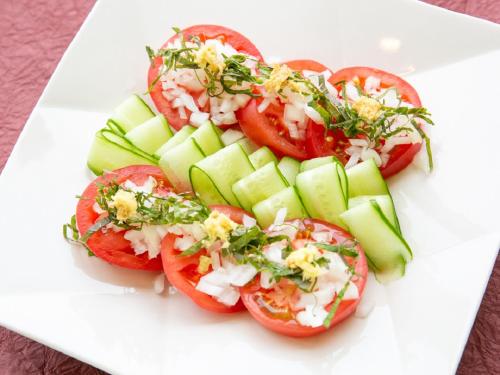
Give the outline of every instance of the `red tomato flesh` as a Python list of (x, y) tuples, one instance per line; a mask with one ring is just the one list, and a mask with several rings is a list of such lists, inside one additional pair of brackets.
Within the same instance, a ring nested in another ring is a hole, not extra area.
[[(381, 88), (388, 88), (392, 87), (396, 88), (404, 101), (409, 103), (416, 107), (421, 107), (421, 102), (417, 92), (410, 84), (403, 79), (391, 73), (386, 72), (382, 70), (368, 67), (348, 67), (335, 72), (329, 81), (333, 84), (343, 81), (347, 82), (352, 81), (356, 76), (359, 80), (362, 88), (366, 79), (371, 76), (381, 79)], [(308, 151), (312, 157), (316, 157), (330, 155), (335, 155), (346, 164), (348, 157), (344, 151), (349, 145), (345, 136), (340, 131), (327, 133), (334, 141), (326, 140), (324, 128), (316, 124), (312, 124), (307, 131), (307, 139)], [(387, 178), (399, 172), (411, 163), (414, 157), (422, 147), (421, 143), (414, 144), (404, 144), (395, 146), (389, 153), (389, 159), (386, 165), (380, 168), (382, 175)]]
[[(273, 331), (285, 335), (295, 337), (304, 337), (318, 334), (328, 330), (323, 326), (315, 327), (303, 326), (294, 319), (295, 311), (288, 303), (294, 299), (294, 293), (298, 288), (289, 282), (280, 283), (281, 291), (278, 295), (274, 289), (263, 289), (258, 278), (240, 289), (243, 302), (250, 313), (260, 324)], [(340, 303), (331, 322), (330, 328), (340, 323), (354, 313), (362, 297), (367, 279), (368, 269), (366, 258), (362, 249), (357, 245), (358, 254), (356, 258), (344, 257), (347, 262), (354, 267), (356, 275), (352, 281), (358, 287), (359, 298), (354, 300), (345, 300)], [(340, 243), (353, 240), (351, 235), (337, 226), (315, 219), (305, 219), (303, 221), (306, 227), (314, 227), (314, 224), (320, 224), (327, 228), (333, 235), (332, 243)], [(307, 230), (301, 237), (308, 238)], [(325, 308), (329, 311), (333, 302)]]
[[(208, 39), (219, 39), (223, 42), (229, 44), (238, 51), (252, 56), (262, 61), (261, 54), (251, 41), (241, 34), (226, 27), (214, 25), (195, 25), (180, 31), (186, 40), (194, 36), (199, 37), (202, 42)], [(181, 119), (178, 110), (172, 107), (171, 102), (164, 97), (161, 82), (157, 81), (155, 85), (151, 88), (150, 95), (156, 107), (166, 118), (171, 126), (178, 130), (188, 123), (191, 112), (186, 108), (187, 119)], [(158, 76), (162, 61), (162, 57), (157, 57), (150, 66), (148, 73), (148, 86), (149, 88)], [(167, 40), (163, 47), (176, 40), (179, 36), (175, 35)], [(200, 93), (191, 93), (196, 100)], [(203, 111), (209, 111), (209, 104), (205, 107)]]
[[(276, 105), (270, 104), (266, 110), (261, 113), (257, 109), (259, 104), (263, 101), (261, 97), (250, 101), (248, 105), (237, 112), (237, 117), (241, 128), (247, 137), (260, 146), (267, 146), (273, 150), (278, 156), (289, 156), (301, 160), (307, 159), (309, 155), (306, 149), (306, 139), (299, 140), (291, 138), (283, 119), (284, 109), (284, 104)], [(294, 60), (283, 63), (293, 70), (298, 71), (307, 70), (317, 72), (322, 72), (329, 69), (327, 67), (318, 62), (311, 60)], [(312, 120), (308, 120), (308, 124), (314, 124)]]
[[(143, 166), (138, 165), (121, 168), (105, 174), (97, 178), (85, 189), (77, 206), (76, 217), (77, 225), (80, 235), (84, 235), (88, 230), (98, 219), (101, 216), (95, 212), (93, 208), (98, 191), (98, 185), (101, 184), (105, 185), (114, 182), (120, 184), (128, 180), (138, 185), (143, 184), (150, 176), (156, 179), (161, 189), (170, 189), (171, 185), (165, 178), (160, 168), (153, 166)], [(136, 255), (129, 241), (124, 238), (125, 231), (117, 232), (110, 230), (104, 232), (100, 230), (89, 237), (87, 244), (93, 253), (98, 257), (112, 264), (125, 268), (158, 271), (162, 269), (162, 265), (160, 255), (153, 259), (149, 259), (147, 252), (139, 255)]]
[[(202, 308), (209, 311), (219, 313), (232, 313), (244, 310), (245, 308), (241, 300), (241, 298), (235, 306), (228, 306), (219, 302), (211, 296), (197, 290), (196, 286), (199, 280), (202, 275), (198, 271), (199, 258), (203, 255), (207, 255), (207, 251), (203, 249), (194, 255), (184, 256), (174, 246), (177, 236), (173, 234), (168, 234), (163, 240), (161, 246), (161, 255), (163, 262), (163, 268), (167, 278), (171, 284), (181, 292), (187, 296), (195, 303)], [(232, 220), (238, 223), (242, 223), (244, 215), (252, 216), (245, 211), (239, 208), (228, 206), (210, 206), (211, 210), (216, 210), (226, 215)]]

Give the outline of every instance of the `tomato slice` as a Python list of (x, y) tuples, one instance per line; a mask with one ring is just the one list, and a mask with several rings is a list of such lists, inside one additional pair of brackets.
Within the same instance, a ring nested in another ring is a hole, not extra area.
[[(77, 206), (76, 215), (76, 220), (78, 229), (81, 235), (85, 234), (100, 216), (93, 208), (98, 191), (98, 185), (103, 184), (105, 185), (114, 182), (120, 184), (128, 180), (138, 185), (143, 184), (150, 176), (156, 179), (161, 189), (170, 190), (171, 186), (169, 182), (165, 178), (160, 168), (154, 166), (140, 165), (136, 165), (118, 169), (112, 172), (107, 173), (97, 178), (85, 189)], [(117, 232), (110, 230), (104, 232), (100, 230), (89, 237), (87, 244), (93, 253), (98, 257), (112, 264), (125, 268), (158, 271), (162, 269), (162, 265), (160, 257), (149, 259), (147, 252), (139, 255), (136, 255), (129, 241), (124, 238), (125, 231)]]
[[(382, 70), (368, 67), (348, 67), (340, 70), (333, 74), (329, 81), (333, 84), (343, 81), (350, 81), (357, 76), (362, 87), (366, 79), (371, 76), (381, 79), (381, 88), (396, 87), (403, 100), (417, 107), (421, 107), (421, 101), (415, 89), (405, 80), (391, 73), (386, 72)], [(312, 157), (335, 155), (346, 164), (348, 157), (343, 150), (349, 146), (346, 138), (342, 132), (328, 132), (325, 137), (324, 127), (311, 123), (307, 130), (307, 149)], [(414, 144), (405, 144), (395, 146), (389, 154), (389, 159), (386, 165), (381, 168), (382, 175), (387, 178), (397, 173), (409, 165), (422, 146), (421, 142)]]
[[(260, 60), (262, 60), (261, 54), (251, 41), (241, 34), (226, 27), (214, 25), (195, 25), (182, 30), (182, 34), (186, 40), (194, 36), (199, 37), (201, 41), (218, 38), (230, 45), (239, 52), (245, 53), (255, 57)], [(166, 118), (171, 126), (178, 130), (185, 125), (189, 123), (189, 119), (191, 112), (186, 108), (187, 119), (181, 119), (178, 110), (172, 107), (171, 103), (164, 97), (161, 82), (158, 81), (151, 89), (150, 94), (153, 101), (156, 107)], [(150, 66), (148, 73), (148, 86), (149, 88), (158, 76), (162, 61), (162, 57), (157, 57)], [(167, 40), (163, 47), (176, 40), (178, 36), (176, 34)], [(204, 111), (209, 111), (209, 103), (205, 109), (204, 107)], [(194, 92), (193, 95), (196, 98), (200, 95)]]
[[(267, 109), (261, 113), (257, 109), (262, 99), (252, 99), (246, 107), (241, 109), (237, 113), (237, 117), (241, 128), (245, 135), (260, 146), (267, 146), (273, 150), (279, 156), (289, 156), (301, 160), (307, 159), (309, 155), (306, 150), (306, 141), (291, 138), (283, 120), (284, 105), (269, 105)], [(329, 69), (321, 63), (311, 60), (293, 60), (284, 63), (290, 68), (297, 71), (307, 70), (317, 72), (322, 72)], [(312, 120), (308, 120), (308, 124), (314, 124)]]
[[(293, 296), (293, 290), (290, 285), (284, 285), (285, 292), (279, 297), (280, 301), (280, 305), (279, 312), (275, 311), (271, 312), (262, 301), (267, 301), (272, 304), (277, 302), (278, 297), (273, 289), (263, 289), (260, 285), (258, 278), (240, 289), (241, 295), (243, 302), (250, 313), (257, 321), (265, 327), (271, 330), (284, 335), (296, 337), (304, 337), (318, 334), (327, 330), (324, 326), (314, 327), (304, 326), (298, 323), (293, 317), (294, 313), (289, 306), (283, 305), (286, 300), (286, 295)], [(359, 246), (357, 246), (358, 254), (356, 258), (345, 257), (345, 259), (355, 270), (356, 276), (352, 281), (357, 286), (359, 294), (359, 298), (354, 300), (345, 300), (340, 303), (331, 322), (330, 328), (340, 323), (354, 313), (358, 305), (363, 294), (367, 278), (368, 270), (366, 258), (363, 251)], [(311, 219), (306, 219), (302, 221), (306, 227), (312, 227), (316, 224), (321, 224), (324, 228), (328, 228), (333, 237), (331, 243), (341, 243), (352, 240), (352, 236), (337, 226), (319, 220)], [(325, 308), (328, 312), (332, 305), (332, 303)]]
[[(219, 302), (214, 298), (196, 289), (196, 285), (202, 275), (197, 272), (200, 256), (207, 254), (206, 250), (202, 250), (194, 255), (186, 256), (181, 255), (179, 251), (175, 249), (174, 244), (177, 236), (173, 234), (168, 234), (163, 240), (161, 246), (161, 254), (163, 262), (163, 268), (167, 278), (172, 285), (195, 302), (197, 305), (206, 310), (219, 313), (232, 313), (244, 310), (245, 308), (241, 300), (241, 298), (235, 306), (228, 306)], [(244, 215), (252, 216), (245, 211), (239, 208), (228, 206), (210, 206), (211, 210), (216, 210), (226, 215), (234, 221), (238, 223), (242, 223)]]

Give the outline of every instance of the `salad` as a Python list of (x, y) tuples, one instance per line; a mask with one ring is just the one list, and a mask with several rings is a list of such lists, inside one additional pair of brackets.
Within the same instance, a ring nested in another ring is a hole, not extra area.
[(104, 128), (97, 132), (89, 152), (87, 166), (98, 177), (81, 193), (75, 214), (63, 230), (65, 238), (85, 247), (90, 255), (124, 268), (164, 272), (170, 284), (203, 309), (217, 313), (233, 313), (246, 310), (261, 325), (280, 334), (302, 337), (325, 332), (354, 313), (362, 298), (369, 270), (373, 271), (378, 281), (385, 283), (402, 277), (413, 255), (403, 236), (391, 195), (385, 180), (408, 166), (424, 144), (432, 170), (430, 142), (423, 125), (432, 123), (415, 90), (402, 78), (374, 68), (350, 67), (335, 72), (313, 60), (298, 60), (268, 65), (255, 46), (241, 34), (221, 26), (197, 25), (183, 30), (174, 29), (174, 35), (158, 50), (146, 47), (151, 64), (148, 73), (148, 93), (159, 113), (155, 113), (139, 95), (132, 95), (117, 107)]

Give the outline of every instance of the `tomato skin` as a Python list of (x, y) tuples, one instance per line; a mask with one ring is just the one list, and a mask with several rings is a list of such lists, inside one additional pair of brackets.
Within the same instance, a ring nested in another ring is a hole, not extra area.
[[(325, 128), (323, 125), (310, 122), (306, 131), (306, 149), (310, 158), (313, 158), (327, 156), (336, 156), (344, 165), (348, 161), (343, 152), (338, 152), (345, 148), (348, 141), (342, 131), (338, 130), (334, 131), (328, 130), (325, 135)], [(331, 141), (327, 140), (327, 137), (331, 137)]]
[(337, 83), (341, 81), (350, 81), (356, 76), (360, 78), (363, 82), (367, 77), (371, 76), (381, 79), (381, 87), (396, 87), (403, 99), (416, 107), (421, 107), (421, 101), (415, 89), (404, 79), (394, 74), (376, 68), (357, 66), (344, 68), (334, 73), (329, 81), (333, 83)]
[[(301, 160), (309, 159), (309, 155), (306, 149), (306, 145), (307, 141), (297, 141), (280, 134), (280, 130), (287, 129), (283, 124), (280, 128), (271, 122), (267, 116), (271, 115), (274, 117), (281, 117), (280, 122), (282, 120), (284, 105), (276, 106), (271, 104), (264, 112), (259, 113), (257, 109), (260, 101), (259, 99), (252, 99), (246, 107), (239, 110), (236, 115), (238, 119), (240, 126), (245, 135), (260, 146), (267, 146), (273, 150), (278, 156), (289, 156)], [(329, 69), (321, 63), (311, 60), (293, 60), (284, 63), (291, 69), (298, 71), (308, 70), (318, 72), (322, 72)], [(310, 119), (307, 124), (314, 124)]]
[[(253, 56), (262, 61), (262, 56), (256, 47), (246, 37), (239, 33), (226, 27), (214, 25), (195, 25), (182, 30), (185, 40), (193, 36), (198, 36), (201, 40), (218, 38), (220, 37), (233, 46), (237, 51), (246, 53)], [(163, 89), (160, 80), (151, 88), (150, 95), (158, 111), (164, 115), (171, 126), (178, 130), (188, 123), (191, 112), (186, 108), (187, 119), (181, 119), (177, 110), (173, 108), (168, 100), (164, 98), (162, 93)], [(150, 87), (157, 77), (162, 63), (162, 58), (158, 57), (153, 60), (148, 72), (148, 87)], [(177, 37), (177, 34), (168, 39), (162, 47), (166, 47), (169, 43), (174, 41)], [(208, 111), (208, 108), (203, 109)]]
[[(170, 189), (171, 185), (165, 178), (160, 168), (153, 166), (133, 165), (135, 166), (124, 167), (103, 175), (95, 179), (85, 190), (82, 194), (82, 199), (79, 200), (76, 212), (76, 219), (77, 225), (80, 235), (85, 234), (90, 227), (95, 223), (99, 216), (93, 208), (98, 191), (98, 184), (108, 184), (112, 182), (121, 183), (130, 180), (137, 184), (143, 183), (151, 175), (166, 188)], [(87, 244), (93, 253), (98, 257), (110, 263), (124, 268), (145, 270), (152, 271), (160, 271), (162, 268), (161, 260), (159, 256), (153, 259), (149, 259), (147, 253), (136, 255), (128, 240), (124, 238), (125, 231), (119, 232), (109, 230), (105, 233), (98, 231), (89, 237)]]
[[(245, 307), (240, 299), (236, 305), (232, 306), (228, 306), (219, 302), (212, 297), (196, 289), (191, 280), (189, 280), (184, 271), (189, 267), (194, 267), (198, 265), (200, 255), (206, 255), (205, 249), (196, 254), (189, 256), (182, 256), (174, 247), (175, 240), (177, 236), (169, 233), (162, 241), (161, 248), (161, 256), (163, 263), (163, 269), (169, 282), (176, 288), (191, 299), (195, 303), (200, 307), (211, 312), (222, 313), (233, 313), (245, 310)], [(210, 206), (211, 210), (216, 210), (226, 215), (234, 221), (238, 223), (242, 223), (243, 215), (251, 216), (249, 213), (239, 208), (228, 206), (218, 205)]]
[[(396, 87), (404, 100), (416, 107), (421, 107), (421, 101), (415, 89), (405, 80), (393, 74), (379, 69), (367, 67), (356, 66), (342, 69), (334, 73), (329, 81), (333, 84), (343, 81), (349, 81), (356, 77), (363, 83), (366, 78), (370, 76), (380, 78), (382, 87)], [(385, 166), (381, 168), (381, 173), (385, 179), (399, 172), (411, 163), (413, 159), (422, 147), (422, 143), (413, 144), (397, 145), (391, 151), (389, 160)], [(330, 155), (334, 154), (340, 157), (340, 153), (333, 147), (327, 145), (324, 136), (320, 136), (318, 129), (308, 128), (308, 150), (312, 157), (316, 157)], [(343, 134), (336, 136), (330, 133), (336, 140), (344, 138)]]
[[(240, 289), (242, 300), (251, 315), (262, 325), (268, 329), (283, 335), (294, 337), (306, 337), (316, 335), (328, 330), (324, 326), (314, 327), (303, 326), (294, 320), (286, 320), (275, 318), (263, 310), (255, 299), (255, 293), (262, 290), (258, 278)], [(360, 276), (353, 280), (357, 287), (359, 292), (359, 298), (355, 300), (350, 300), (342, 301), (339, 306), (331, 323), (330, 328), (340, 323), (354, 313), (362, 297), (366, 283), (368, 271), (368, 267), (365, 255), (359, 244), (357, 248), (359, 254), (355, 261), (355, 273)], [(329, 228), (333, 231), (334, 239), (340, 242), (353, 238), (351, 235), (339, 227), (323, 221), (314, 219), (304, 219), (305, 225), (312, 224), (321, 224)], [(329, 311), (331, 305), (326, 308)]]
[(264, 113), (259, 113), (257, 109), (258, 103), (256, 99), (252, 99), (244, 108), (238, 110), (236, 114), (240, 127), (247, 137), (259, 146), (267, 146), (278, 156), (289, 156), (301, 160), (305, 160), (308, 156), (304, 148), (298, 147), (279, 134), (279, 130), (276, 126), (272, 125)]

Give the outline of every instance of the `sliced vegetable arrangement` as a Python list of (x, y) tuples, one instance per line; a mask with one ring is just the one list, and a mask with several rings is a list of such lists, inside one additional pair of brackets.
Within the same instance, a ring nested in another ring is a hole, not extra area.
[(147, 49), (151, 64), (148, 74), (148, 92), (160, 113), (156, 115), (139, 96), (133, 95), (118, 106), (104, 128), (97, 132), (86, 163), (97, 176), (80, 197), (76, 214), (64, 228), (65, 238), (87, 247), (89, 254), (121, 267), (164, 272), (170, 283), (199, 306), (212, 312), (229, 313), (245, 310), (266, 328), (285, 335), (301, 337), (323, 332), (353, 314), (363, 294), (369, 266), (379, 281), (385, 283), (402, 277), (413, 254), (403, 236), (392, 197), (384, 179), (405, 169), (425, 142), (431, 170), (432, 160), (429, 139), (422, 126), (433, 123), (415, 91), (404, 79), (374, 68), (352, 67), (335, 72), (313, 60), (296, 60), (281, 64), (267, 64), (253, 44), (241, 34), (221, 26), (197, 25), (176, 32), (159, 50)]

